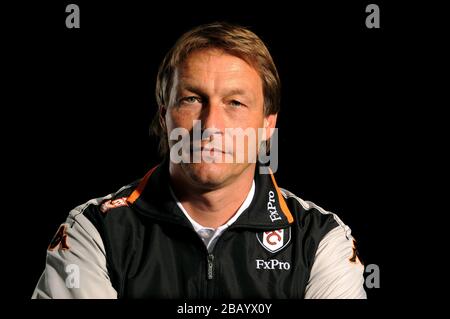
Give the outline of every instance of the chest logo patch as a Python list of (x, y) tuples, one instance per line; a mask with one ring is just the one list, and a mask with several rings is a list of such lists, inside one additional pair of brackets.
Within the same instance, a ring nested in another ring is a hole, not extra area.
[(286, 229), (282, 229), (267, 231), (261, 233), (257, 233), (256, 236), (259, 243), (267, 250), (272, 253), (278, 252), (288, 245), (291, 239), (291, 227)]

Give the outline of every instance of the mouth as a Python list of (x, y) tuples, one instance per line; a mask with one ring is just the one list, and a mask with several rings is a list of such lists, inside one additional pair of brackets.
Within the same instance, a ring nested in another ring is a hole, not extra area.
[(230, 154), (220, 149), (216, 148), (210, 148), (202, 147), (200, 148), (195, 148), (194, 147), (193, 152), (200, 152), (206, 154)]
[(230, 152), (227, 152), (219, 148), (213, 147), (209, 147), (203, 146), (201, 147), (193, 147), (192, 150), (193, 154), (195, 152), (208, 153), (219, 154), (217, 153), (226, 154), (232, 155), (231, 154)]

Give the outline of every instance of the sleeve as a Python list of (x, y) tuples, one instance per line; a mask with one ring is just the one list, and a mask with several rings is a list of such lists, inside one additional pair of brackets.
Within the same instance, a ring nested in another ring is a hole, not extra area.
[(92, 223), (79, 211), (73, 210), (69, 215), (68, 219), (60, 227), (57, 233), (53, 239), (47, 251), (46, 264), (44, 271), (40, 278), (32, 296), (33, 299), (48, 299), (52, 298), (61, 299), (73, 299), (84, 298), (95, 299), (99, 298), (106, 299), (117, 299), (117, 293), (111, 284), (106, 265), (106, 256), (104, 246), (100, 234)]
[(311, 269), (310, 278), (305, 291), (305, 299), (366, 299), (367, 297), (364, 288), (364, 267), (357, 256), (353, 238), (350, 234), (351, 232), (347, 225), (340, 225), (326, 234), (319, 244), (313, 265)]

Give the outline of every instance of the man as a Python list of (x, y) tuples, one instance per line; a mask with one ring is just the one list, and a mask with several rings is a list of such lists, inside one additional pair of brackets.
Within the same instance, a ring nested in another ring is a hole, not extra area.
[[(264, 43), (252, 32), (242, 27), (221, 23), (216, 23), (198, 27), (182, 36), (168, 53), (158, 72), (156, 94), (159, 109), (153, 124), (154, 130), (160, 137), (160, 149), (164, 157), (163, 162), (149, 171), (141, 180), (103, 198), (94, 199), (72, 210), (48, 248), (46, 267), (33, 294), (33, 298), (366, 298), (363, 283), (363, 267), (357, 258), (349, 228), (335, 215), (278, 187), (272, 171), (265, 171), (255, 160), (269, 142), (274, 130), (280, 105), (280, 82), (275, 65)], [(250, 134), (239, 140), (232, 129), (262, 132), (254, 144)]]

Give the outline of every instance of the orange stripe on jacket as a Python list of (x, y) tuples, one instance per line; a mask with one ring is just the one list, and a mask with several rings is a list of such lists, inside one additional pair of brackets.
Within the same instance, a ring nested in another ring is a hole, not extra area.
[(140, 182), (137, 187), (127, 199), (127, 202), (131, 204), (132, 204), (139, 198), (145, 187), (150, 177), (154, 171), (158, 166), (158, 165), (149, 170)]
[(277, 193), (281, 209), (283, 213), (286, 217), (287, 218), (289, 223), (291, 223), (295, 220), (294, 219), (284, 199), (273, 175), (272, 170), (270, 170), (270, 174)]

